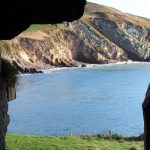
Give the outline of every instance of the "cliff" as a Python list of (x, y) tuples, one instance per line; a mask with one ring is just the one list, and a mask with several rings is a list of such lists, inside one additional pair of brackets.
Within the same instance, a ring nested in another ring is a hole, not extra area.
[(121, 12), (121, 11), (114, 9), (110, 7), (99, 5), (91, 3), (87, 3), (83, 17), (79, 20), (71, 22), (65, 22), (61, 24), (51, 25), (33, 25), (28, 29), (13, 39), (8, 41), (3, 41), (0, 43), (0, 47), (2, 51), (2, 57), (6, 59), (13, 64), (20, 70), (23, 72), (32, 72), (32, 71), (54, 67), (61, 67), (80, 66), (84, 64), (90, 63), (95, 64), (112, 63), (130, 60), (137, 61), (150, 61), (150, 20)]

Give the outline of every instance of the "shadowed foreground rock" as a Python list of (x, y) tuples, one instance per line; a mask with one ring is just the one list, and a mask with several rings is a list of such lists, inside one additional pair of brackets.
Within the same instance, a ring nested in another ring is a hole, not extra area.
[(4, 150), (5, 148), (5, 136), (7, 131), (7, 127), (9, 122), (9, 115), (7, 114), (8, 108), (8, 101), (14, 99), (15, 99), (16, 95), (16, 93), (15, 86), (8, 86), (6, 80), (2, 77), (0, 77), (0, 150)]
[(145, 99), (143, 103), (143, 108), (144, 122), (144, 149), (146, 150), (150, 150), (150, 83), (146, 94)]
[(15, 86), (17, 78), (16, 77), (17, 71), (15, 67), (14, 67), (9, 63), (5, 60), (1, 60), (2, 70), (1, 68), (0, 81), (0, 150), (4, 150), (5, 148), (5, 136), (7, 131), (7, 127), (9, 123), (9, 115), (7, 114), (8, 110), (8, 101), (12, 100), (16, 98), (16, 90)]
[(0, 3), (1, 4), (0, 15), (1, 20), (0, 29), (0, 39), (4, 40), (5, 39), (11, 39), (15, 36), (17, 35), (30, 26), (30, 24), (49, 24), (60, 23), (64, 21), (72, 21), (78, 19), (83, 15), (85, 3), (86, 3), (86, 0), (10, 0), (2, 0)]

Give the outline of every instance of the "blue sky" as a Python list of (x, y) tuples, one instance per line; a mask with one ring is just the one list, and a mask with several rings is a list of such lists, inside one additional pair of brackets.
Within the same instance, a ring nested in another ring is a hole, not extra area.
[(147, 17), (145, 18), (150, 18), (150, 0), (88, 0), (88, 1), (101, 4), (113, 7), (118, 9), (124, 12), (130, 13), (133, 14), (140, 16)]

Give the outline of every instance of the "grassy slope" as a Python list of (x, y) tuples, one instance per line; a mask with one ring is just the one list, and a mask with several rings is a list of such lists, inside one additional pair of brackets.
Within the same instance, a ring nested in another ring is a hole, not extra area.
[(141, 142), (123, 142), (103, 140), (85, 139), (84, 139), (80, 137), (73, 137), (75, 136), (69, 137), (52, 137), (40, 136), (22, 135), (9, 134), (6, 136), (7, 150), (143, 150), (143, 143)]
[(46, 24), (33, 24), (31, 25), (30, 26), (27, 30), (23, 31), (26, 32), (36, 32), (36, 31), (50, 29), (56, 27), (56, 25)]

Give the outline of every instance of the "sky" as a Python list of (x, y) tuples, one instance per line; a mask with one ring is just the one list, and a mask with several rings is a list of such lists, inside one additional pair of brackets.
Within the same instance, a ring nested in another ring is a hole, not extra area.
[(100, 4), (110, 6), (114, 8), (116, 8), (124, 12), (125, 12), (136, 15), (148, 18), (150, 19), (150, 0), (87, 0), (91, 2)]

